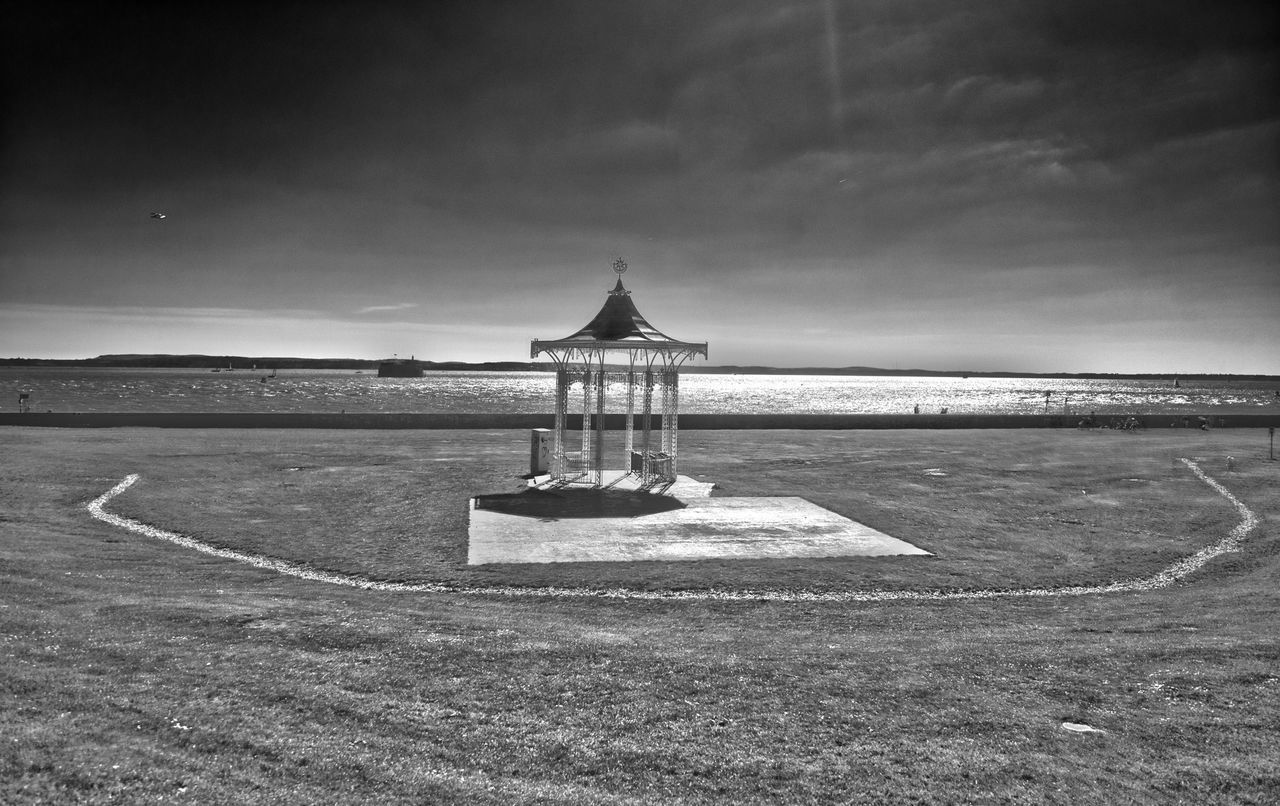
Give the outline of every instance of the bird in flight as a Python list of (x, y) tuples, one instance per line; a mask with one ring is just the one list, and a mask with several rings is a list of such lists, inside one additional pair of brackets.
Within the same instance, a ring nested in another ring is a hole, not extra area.
[(150, 218), (155, 219), (166, 219), (166, 214), (159, 212), (153, 212), (150, 214)]

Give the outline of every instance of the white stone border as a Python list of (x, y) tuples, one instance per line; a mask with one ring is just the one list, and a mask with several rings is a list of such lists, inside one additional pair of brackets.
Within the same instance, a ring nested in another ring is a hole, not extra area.
[(365, 577), (313, 570), (292, 562), (221, 548), (105, 511), (102, 506), (137, 482), (140, 475), (132, 474), (86, 506), (90, 514), (98, 520), (140, 535), (165, 540), (192, 550), (302, 579), (368, 590), (411, 593), (464, 594), (514, 597), (591, 598), (686, 601), (703, 600), (798, 602), (847, 602), (944, 601), (1027, 597), (1075, 596), (1146, 591), (1166, 587), (1207, 565), (1209, 561), (1225, 553), (1237, 551), (1243, 539), (1261, 523), (1257, 515), (1218, 482), (1204, 473), (1195, 462), (1185, 458), (1181, 460), (1196, 476), (1228, 500), (1240, 512), (1241, 520), (1224, 539), (1168, 566), (1150, 577), (1112, 582), (1104, 585), (1003, 590), (993, 589), (967, 591), (893, 590), (841, 591), (819, 593), (752, 590), (651, 591), (622, 588), (598, 588), (466, 586), (437, 583), (410, 583), (380, 582)]

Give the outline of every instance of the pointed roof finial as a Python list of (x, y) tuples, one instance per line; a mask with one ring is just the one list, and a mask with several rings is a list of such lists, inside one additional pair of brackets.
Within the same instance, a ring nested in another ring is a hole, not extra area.
[(612, 264), (613, 269), (618, 276), (614, 289), (610, 292), (610, 296), (629, 296), (630, 292), (623, 287), (621, 276), (628, 268), (624, 259), (620, 255)]

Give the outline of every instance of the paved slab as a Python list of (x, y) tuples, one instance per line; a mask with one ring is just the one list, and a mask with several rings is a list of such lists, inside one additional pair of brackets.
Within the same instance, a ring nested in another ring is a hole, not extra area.
[(471, 501), (468, 564), (662, 560), (734, 559), (908, 555), (929, 555), (926, 551), (797, 497), (711, 498), (712, 485), (682, 476), (662, 493), (634, 489), (634, 483), (622, 481), (605, 491), (538, 485), (536, 489), (514, 496), (482, 496)]

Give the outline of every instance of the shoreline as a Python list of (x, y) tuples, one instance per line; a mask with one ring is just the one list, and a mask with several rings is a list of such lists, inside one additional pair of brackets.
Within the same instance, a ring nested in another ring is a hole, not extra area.
[[(511, 430), (555, 427), (553, 414), (471, 413), (259, 413), (247, 412), (147, 413), (93, 413), (29, 412), (25, 413), (0, 413), (0, 426), (67, 428), (108, 428), (131, 427), (156, 428), (323, 429), (394, 429), (427, 430), (487, 429)], [(1077, 428), (1085, 415), (965, 414), (923, 414), (680, 414), (680, 430), (836, 430)], [(1098, 412), (1096, 422), (1108, 424), (1114, 419), (1132, 419), (1146, 429), (1198, 428), (1203, 421), (1209, 428), (1259, 428), (1280, 426), (1280, 413), (1215, 413), (1211, 411), (1192, 414), (1131, 414), (1124, 412)], [(606, 414), (606, 429), (613, 431), (624, 430), (625, 414)], [(581, 414), (568, 416), (570, 430), (581, 430)], [(651, 428), (660, 428), (660, 416), (653, 416)], [(641, 415), (636, 415), (636, 429), (642, 428)]]

